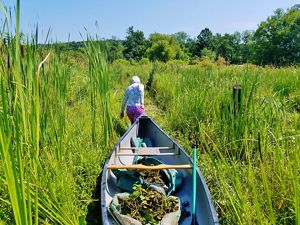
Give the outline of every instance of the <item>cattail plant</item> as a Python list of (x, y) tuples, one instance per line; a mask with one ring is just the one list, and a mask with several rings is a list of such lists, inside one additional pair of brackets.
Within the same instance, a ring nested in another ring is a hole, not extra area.
[[(1, 54), (0, 85), (0, 157), (0, 170), (3, 175), (1, 178), (6, 186), (9, 194), (9, 203), (14, 216), (12, 220), (14, 224), (26, 225), (39, 224), (45, 221), (53, 222), (57, 221), (61, 224), (76, 224), (77, 219), (71, 218), (54, 199), (49, 197), (50, 194), (44, 186), (47, 174), (42, 166), (41, 152), (46, 149), (51, 145), (55, 145), (58, 152), (57, 160), (61, 159), (62, 146), (61, 145), (64, 132), (64, 114), (68, 77), (55, 58), (51, 58), (54, 69), (47, 70), (45, 66), (51, 57), (50, 53), (41, 57), (37, 45), (37, 40), (27, 41), (21, 40), (26, 51), (21, 52), (20, 17), (20, 0), (16, 1), (15, 34), (10, 33), (8, 27), (10, 23), (5, 22), (4, 32), (0, 35), (6, 38)], [(6, 21), (13, 19), (7, 16)]]
[(108, 146), (110, 138), (113, 136), (112, 113), (110, 107), (110, 95), (109, 90), (110, 78), (110, 74), (107, 62), (105, 47), (98, 39), (94, 40), (88, 35), (86, 43), (86, 51), (88, 55), (89, 59), (89, 73), (90, 89), (91, 97), (92, 129), (92, 141), (95, 142), (96, 140), (95, 125), (96, 127), (96, 111), (97, 105), (96, 103), (99, 98), (101, 110), (101, 117), (100, 115), (102, 130), (103, 128), (103, 142), (105, 146)]

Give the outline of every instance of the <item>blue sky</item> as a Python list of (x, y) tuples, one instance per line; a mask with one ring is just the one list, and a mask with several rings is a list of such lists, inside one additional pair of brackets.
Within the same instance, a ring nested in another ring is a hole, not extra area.
[[(104, 38), (108, 38), (115, 36), (120, 39), (124, 39), (126, 35), (126, 30), (130, 26), (143, 31), (146, 37), (150, 34), (156, 32), (170, 34), (180, 31), (184, 31), (192, 37), (196, 37), (203, 28), (207, 27), (214, 33), (232, 33), (236, 31), (255, 30), (260, 22), (264, 20), (273, 13), (275, 9), (280, 8), (287, 9), (300, 2), (295, 0), (204, 0), (97, 0), (23, 0), (21, 3), (21, 29), (26, 35), (31, 33), (38, 22), (40, 33), (40, 42), (44, 39), (49, 28), (51, 28), (51, 34), (52, 40), (62, 41), (73, 40), (82, 40), (80, 33), (85, 34), (85, 27), (92, 36), (97, 33)], [(14, 5), (15, 1), (11, 0), (0, 1), (5, 5)], [(97, 20), (99, 28), (94, 24)]]

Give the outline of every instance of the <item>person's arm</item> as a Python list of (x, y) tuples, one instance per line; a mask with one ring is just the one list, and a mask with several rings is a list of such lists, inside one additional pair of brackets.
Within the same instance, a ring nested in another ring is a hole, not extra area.
[(121, 112), (121, 117), (125, 116), (124, 115), (124, 112), (126, 104), (128, 100), (128, 90), (126, 90), (123, 98)]
[(140, 93), (139, 91), (140, 95), (140, 103), (143, 108), (144, 108), (144, 85), (141, 85), (140, 88)]

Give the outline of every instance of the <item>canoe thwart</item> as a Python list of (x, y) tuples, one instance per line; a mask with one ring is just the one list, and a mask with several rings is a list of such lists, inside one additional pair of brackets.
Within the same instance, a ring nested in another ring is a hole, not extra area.
[(175, 150), (174, 147), (121, 147), (118, 149), (123, 150)]
[(127, 169), (132, 170), (136, 169), (147, 170), (154, 170), (171, 169), (192, 169), (193, 167), (193, 166), (189, 164), (173, 165), (164, 164), (153, 166), (148, 166), (140, 164), (129, 165), (111, 164), (112, 165), (108, 165), (108, 169)]
[(131, 153), (116, 153), (116, 156), (137, 156), (135, 155), (140, 156), (153, 156), (151, 155), (156, 156), (170, 156), (179, 155), (176, 153), (168, 153), (152, 152), (143, 152), (137, 151), (139, 152)]

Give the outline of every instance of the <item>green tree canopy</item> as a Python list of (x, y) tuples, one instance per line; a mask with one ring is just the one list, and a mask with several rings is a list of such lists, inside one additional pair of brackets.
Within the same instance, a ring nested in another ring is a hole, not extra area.
[(269, 17), (266, 21), (262, 22), (256, 31), (254, 35), (254, 61), (259, 64), (263, 64), (286, 65), (298, 63), (300, 62), (300, 10), (297, 8), (293, 8), (285, 13), (282, 9), (277, 9), (273, 16)]
[(222, 37), (222, 35), (218, 33), (214, 36), (214, 41), (213, 39), (214, 44), (213, 48), (217, 54), (217, 55), (221, 56), (226, 59), (226, 61), (236, 64), (242, 63), (243, 61), (243, 54), (244, 49), (242, 49), (241, 40), (242, 40), (242, 36), (243, 35), (238, 32), (233, 33), (235, 34), (231, 34), (225, 33)]
[(209, 49), (205, 48), (201, 51), (201, 57), (206, 58), (207, 58), (213, 61), (216, 60), (216, 53), (213, 51)]
[(124, 42), (124, 46), (125, 48), (123, 52), (125, 58), (129, 60), (132, 59), (136, 60), (140, 60), (144, 55), (146, 50), (146, 42), (143, 31), (136, 30), (138, 31), (134, 31), (134, 29), (132, 25), (131, 27), (129, 27), (127, 32), (127, 36)]
[(174, 36), (170, 35), (155, 33), (149, 36), (150, 47), (147, 50), (147, 54), (150, 60), (154, 61), (156, 60), (166, 62), (173, 59), (184, 59), (188, 56), (186, 54), (181, 47), (179, 42), (178, 41)]
[(189, 37), (190, 36), (186, 33), (182, 31), (180, 32), (178, 32), (172, 35), (181, 43), (186, 43)]
[(196, 44), (196, 46), (194, 54), (198, 56), (201, 56), (201, 52), (204, 48), (211, 49), (213, 48), (213, 35), (211, 31), (207, 28), (204, 28), (197, 37)]
[(124, 49), (125, 49), (121, 40), (117, 40), (116, 38), (111, 38), (113, 39), (106, 40), (107, 48), (107, 57), (109, 62), (113, 62), (114, 60), (123, 58), (123, 53)]

